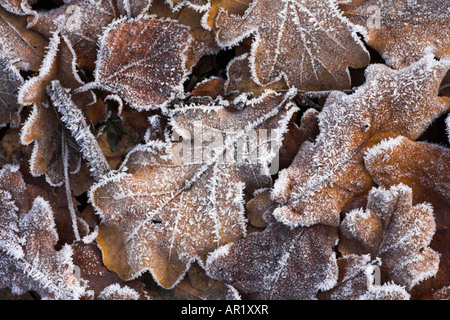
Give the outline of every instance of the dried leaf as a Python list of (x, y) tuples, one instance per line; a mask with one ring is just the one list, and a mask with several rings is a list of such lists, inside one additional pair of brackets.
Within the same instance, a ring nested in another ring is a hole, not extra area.
[(354, 255), (348, 255), (337, 260), (339, 271), (339, 277), (336, 286), (329, 291), (320, 294), (322, 299), (341, 300), (409, 300), (410, 296), (404, 287), (391, 283), (380, 285), (374, 284), (374, 268), (378, 266), (371, 263), (369, 255), (360, 256)]
[(401, 183), (406, 184), (414, 190), (413, 195), (415, 203), (427, 202), (432, 204), (437, 217), (440, 221), (441, 228), (445, 228), (446, 223), (444, 218), (447, 213), (450, 206), (450, 169), (447, 164), (450, 163), (450, 150), (441, 146), (430, 144), (423, 142), (414, 142), (402, 136), (393, 139), (389, 139), (384, 141), (368, 150), (364, 158), (365, 165), (376, 184), (386, 188)]
[[(439, 254), (429, 247), (436, 228), (433, 212), (431, 205), (424, 203), (412, 206), (412, 189), (405, 185), (399, 184), (388, 189), (380, 188), (375, 188), (370, 191), (366, 210), (360, 209), (354, 210), (348, 213), (342, 223), (341, 227), (344, 237), (350, 240), (354, 239), (361, 244), (363, 248), (375, 258), (381, 258), (381, 272), (386, 274), (388, 278), (398, 284), (405, 286), (409, 290), (418, 283), (436, 274), (439, 267)], [(339, 251), (352, 253), (351, 242), (340, 242)]]
[(216, 21), (217, 16), (221, 10), (227, 11), (230, 14), (236, 15), (240, 15), (244, 14), (253, 0), (238, 0), (240, 1), (232, 0), (210, 0), (211, 4), (207, 12), (203, 18), (202, 24), (205, 29), (210, 30), (215, 32), (216, 30), (215, 19)]
[[(147, 300), (147, 296), (143, 290), (143, 284), (137, 280), (126, 282), (122, 281), (116, 274), (110, 271), (103, 265), (101, 253), (96, 244), (86, 244), (81, 242), (72, 243), (73, 257), (73, 262), (79, 269), (79, 275), (83, 280), (87, 281), (86, 291), (92, 291), (90, 299), (110, 300), (115, 297), (119, 298), (124, 296), (118, 294), (123, 291), (128, 300)], [(85, 296), (84, 298), (89, 298), (89, 296)]]
[(90, 71), (94, 70), (98, 46), (99, 38), (102, 34), (104, 28), (113, 21), (114, 17), (113, 7), (110, 0), (75, 0), (64, 4), (57, 8), (47, 11), (40, 11), (31, 24), (30, 28), (50, 38), (54, 32), (59, 32), (67, 38), (73, 46), (76, 56), (77, 65)]
[[(149, 146), (138, 146), (129, 153), (118, 175), (103, 179), (91, 189), (90, 198), (94, 206), (102, 218), (97, 241), (102, 249), (105, 265), (116, 273), (123, 279), (131, 279), (148, 269), (159, 285), (170, 289), (181, 280), (192, 261), (198, 260), (201, 265), (205, 260), (207, 254), (222, 245), (238, 239), (245, 235), (246, 225), (243, 204), (243, 188), (254, 188), (261, 182), (267, 182), (267, 176), (254, 181), (261, 169), (259, 163), (242, 165), (235, 163), (227, 163), (219, 159), (225, 151), (223, 144), (215, 149), (216, 154), (199, 163), (184, 161), (177, 156), (180, 147), (189, 150), (186, 143), (173, 145), (166, 143), (151, 141)], [(190, 123), (184, 121), (194, 115), (219, 132), (234, 129), (241, 136), (258, 127), (271, 125), (281, 130), (292, 115), (292, 105), (286, 106), (287, 97), (271, 93), (258, 104), (251, 103), (235, 116), (220, 107), (216, 113), (213, 107), (199, 106), (190, 108), (179, 107), (180, 113), (175, 113), (175, 120), (182, 135), (190, 133)], [(250, 113), (256, 117), (250, 124), (243, 120)], [(237, 144), (236, 137), (229, 144)]]
[(165, 106), (178, 95), (183, 94), (183, 83), (188, 75), (184, 65), (186, 58), (184, 53), (189, 46), (192, 40), (187, 27), (174, 20), (166, 19), (159, 19), (154, 16), (144, 16), (128, 20), (124, 18), (116, 20), (108, 26), (102, 37), (95, 72), (95, 82), (89, 85), (96, 87), (118, 94), (129, 104), (139, 110), (147, 110)]
[(209, 0), (167, 0), (168, 4), (169, 2), (174, 11), (178, 11), (181, 7), (185, 6), (189, 6), (197, 10), (198, 11), (202, 11), (206, 9), (209, 2)]
[[(192, 42), (186, 49), (185, 53), (186, 57), (185, 66), (187, 70), (191, 70), (196, 64), (202, 56), (208, 55), (219, 51), (219, 47), (215, 41), (214, 34), (210, 32), (202, 27), (202, 9), (191, 5), (185, 6), (188, 1), (180, 2), (177, 6), (178, 10), (173, 10), (172, 5), (167, 5), (168, 1), (162, 0), (153, 0), (152, 5), (148, 12), (163, 18), (168, 18), (177, 20), (181, 24), (189, 27), (189, 32), (192, 38)], [(203, 0), (199, 0), (197, 2), (199, 3)], [(207, 0), (204, 1), (206, 4)]]
[(375, 64), (368, 67), (366, 73), (366, 82), (351, 95), (346, 95), (341, 92), (334, 92), (330, 94), (322, 111), (319, 115), (319, 126), (320, 132), (314, 143), (305, 142), (300, 148), (296, 157), (290, 167), (280, 172), (279, 177), (274, 186), (273, 198), (283, 206), (275, 210), (274, 214), (278, 220), (293, 225), (310, 225), (316, 223), (324, 223), (336, 226), (339, 224), (339, 214), (344, 206), (352, 199), (368, 192), (374, 183), (364, 167), (363, 158), (366, 150), (386, 138), (403, 135), (413, 140), (418, 138), (432, 122), (436, 118), (450, 108), (450, 98), (437, 96), (440, 82), (450, 66), (450, 60), (436, 61), (430, 54), (419, 61), (406, 68), (397, 71), (383, 65)]
[(390, 66), (397, 69), (405, 67), (421, 58), (426, 54), (433, 53), (440, 58), (450, 58), (450, 35), (447, 31), (450, 27), (450, 14), (447, 0), (416, 0), (412, 1), (406, 0), (391, 1), (375, 0), (354, 0), (341, 6), (349, 20), (366, 28), (364, 36), (368, 44), (380, 53)]
[(35, 4), (36, 0), (0, 0), (0, 6), (8, 11), (17, 15), (23, 15), (36, 13), (32, 10), (31, 4)]
[[(70, 132), (65, 132), (56, 111), (50, 101), (47, 92), (47, 86), (54, 80), (60, 80), (64, 87), (74, 89), (80, 87), (83, 83), (76, 72), (75, 67), (75, 56), (70, 43), (65, 37), (54, 34), (49, 44), (49, 48), (38, 75), (27, 80), (20, 89), (18, 98), (20, 103), (26, 105), (33, 104), (33, 110), (22, 128), (21, 142), (26, 145), (35, 142), (30, 166), (31, 173), (35, 176), (45, 175), (47, 181), (52, 185), (61, 185), (64, 180), (64, 168), (66, 160), (70, 172), (74, 173), (79, 170), (81, 159), (75, 142), (68, 140), (69, 154), (67, 160), (63, 155), (63, 137), (71, 137)], [(96, 100), (91, 92), (73, 94), (73, 98), (82, 109)]]
[(53, 213), (49, 203), (41, 197), (34, 198), (29, 211), (24, 210), (24, 202), (30, 201), (29, 194), (23, 195), (26, 187), (17, 167), (6, 165), (0, 172), (1, 221), (0, 236), (0, 287), (8, 287), (16, 294), (22, 294), (30, 290), (38, 292), (43, 299), (77, 299), (84, 293), (84, 289), (78, 280), (73, 276), (74, 266), (71, 259), (72, 252), (69, 246), (64, 246), (60, 251), (55, 251), (54, 246), (58, 239), (53, 218)]
[(312, 90), (345, 89), (350, 87), (350, 81), (348, 67), (361, 68), (369, 63), (369, 55), (356, 35), (354, 26), (342, 15), (334, 2), (326, 0), (321, 1), (255, 0), (242, 17), (231, 15), (223, 11), (219, 12), (216, 20), (218, 44), (224, 47), (234, 45), (251, 34), (255, 34), (255, 39), (252, 46), (251, 61), (252, 80), (263, 86), (276, 82), (283, 77), (289, 87), (295, 87), (301, 90)]
[(10, 123), (11, 127), (18, 127), (20, 124), (20, 114), (22, 107), (17, 101), (18, 88), (23, 84), (23, 79), (18, 70), (9, 60), (0, 54), (0, 127), (3, 127)]
[(207, 272), (212, 277), (232, 284), (238, 291), (244, 299), (260, 299), (264, 300), (279, 299), (315, 299), (319, 290), (328, 290), (335, 285), (337, 278), (337, 267), (336, 258), (332, 248), (337, 242), (337, 233), (335, 228), (319, 225), (309, 227), (291, 228), (276, 222), (271, 224), (263, 231), (250, 234), (245, 238), (220, 248), (209, 255), (207, 262)]
[(20, 69), (37, 71), (43, 59), (45, 52), (45, 48), (48, 42), (43, 36), (36, 32), (27, 29), (27, 18), (24, 16), (19, 16), (9, 13), (0, 6), (0, 35), (2, 40), (0, 44), (0, 52), (11, 61), (14, 62), (15, 66)]
[(258, 97), (267, 89), (271, 89), (277, 91), (286, 91), (287, 87), (285, 83), (282, 79), (264, 87), (261, 86), (253, 80), (250, 68), (250, 63), (249, 54), (247, 53), (237, 57), (231, 61), (227, 67), (227, 80), (225, 84), (225, 93), (228, 95), (233, 93), (238, 94), (247, 92), (251, 92), (254, 97)]
[(413, 191), (413, 204), (427, 202), (433, 206), (436, 223), (436, 232), (430, 247), (441, 254), (439, 272), (433, 277), (417, 285), (410, 292), (413, 298), (422, 298), (430, 295), (435, 288), (450, 285), (450, 252), (448, 244), (449, 238), (448, 229), (450, 225), (450, 217), (447, 212), (450, 205), (450, 174), (448, 166), (450, 162), (450, 150), (444, 147), (423, 142), (414, 142), (404, 137), (400, 136), (394, 139), (386, 140), (368, 150), (364, 159), (366, 168), (376, 183), (385, 188), (401, 183), (408, 185)]
[(118, 16), (125, 16), (129, 18), (135, 18), (139, 16), (141, 14), (143, 14), (149, 10), (150, 6), (154, 6), (154, 1), (152, 0), (119, 0), (115, 2), (117, 7), (118, 12)]

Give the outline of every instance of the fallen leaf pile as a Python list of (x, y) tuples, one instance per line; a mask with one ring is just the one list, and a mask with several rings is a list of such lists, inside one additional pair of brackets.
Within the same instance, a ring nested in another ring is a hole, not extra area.
[(130, 0), (9, 1), (0, 1), (0, 284), (1, 299), (161, 300), (219, 299), (396, 300), (450, 299), (450, 218), (450, 37), (450, 4), (445, 0), (354, 1), (314, 0)]

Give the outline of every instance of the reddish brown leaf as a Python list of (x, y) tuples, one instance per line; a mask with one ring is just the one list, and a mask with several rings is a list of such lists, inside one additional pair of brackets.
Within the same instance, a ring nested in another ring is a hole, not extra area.
[(320, 133), (314, 143), (306, 142), (301, 146), (297, 155), (290, 167), (280, 172), (279, 177), (274, 186), (273, 196), (276, 201), (282, 204), (281, 208), (277, 208), (274, 214), (279, 220), (292, 225), (310, 225), (316, 223), (324, 223), (337, 226), (339, 222), (339, 214), (349, 201), (368, 192), (373, 185), (372, 180), (364, 166), (363, 159), (366, 150), (387, 138), (402, 135), (414, 140), (418, 138), (432, 122), (436, 118), (447, 111), (450, 106), (450, 98), (437, 96), (440, 83), (450, 66), (450, 60), (436, 61), (431, 54), (408, 67), (397, 71), (380, 64), (375, 64), (368, 67), (366, 73), (366, 82), (351, 95), (347, 95), (341, 92), (334, 92), (330, 94), (324, 107), (318, 117)]
[(183, 94), (183, 83), (188, 75), (184, 65), (186, 58), (184, 53), (191, 43), (192, 39), (186, 26), (179, 24), (176, 20), (162, 19), (147, 15), (128, 20), (124, 18), (116, 20), (108, 26), (102, 37), (95, 72), (95, 82), (89, 85), (118, 94), (126, 102), (139, 110), (146, 110), (163, 107), (177, 96)]
[(242, 17), (229, 14), (224, 11), (220, 11), (216, 20), (218, 43), (223, 47), (235, 45), (249, 35), (254, 34), (255, 38), (252, 46), (251, 65), (252, 79), (257, 83), (264, 86), (275, 82), (283, 78), (289, 86), (302, 90), (346, 89), (351, 85), (347, 67), (360, 68), (369, 63), (369, 57), (360, 40), (356, 36), (354, 27), (339, 11), (334, 2), (326, 1), (316, 1), (254, 0)]
[(208, 257), (207, 266), (207, 273), (214, 278), (224, 281), (233, 285), (241, 295), (243, 299), (261, 299), (265, 300), (272, 299), (315, 299), (318, 291), (331, 289), (336, 283), (338, 270), (335, 255), (332, 250), (337, 241), (337, 233), (335, 228), (318, 225), (307, 228), (292, 228), (276, 222), (269, 225), (264, 231), (253, 233), (242, 239), (218, 249)]
[(450, 58), (450, 35), (447, 31), (450, 27), (450, 14), (447, 0), (420, 0), (414, 1), (402, 0), (394, 1), (372, 0), (354, 0), (341, 6), (346, 16), (353, 22), (367, 28), (364, 35), (368, 44), (380, 53), (389, 65), (397, 69), (405, 67), (421, 58), (428, 53), (433, 53), (440, 58)]
[[(363, 245), (365, 253), (370, 253), (373, 259), (381, 258), (381, 271), (390, 280), (405, 287), (409, 290), (420, 282), (435, 275), (439, 268), (439, 254), (433, 250), (429, 246), (436, 229), (433, 212), (431, 205), (424, 203), (413, 206), (412, 201), (412, 189), (403, 184), (399, 184), (387, 190), (383, 188), (373, 189), (369, 193), (367, 209), (354, 210), (348, 213), (342, 223), (341, 227), (344, 239), (355, 240)], [(341, 241), (339, 247), (340, 252), (352, 253), (352, 242)]]

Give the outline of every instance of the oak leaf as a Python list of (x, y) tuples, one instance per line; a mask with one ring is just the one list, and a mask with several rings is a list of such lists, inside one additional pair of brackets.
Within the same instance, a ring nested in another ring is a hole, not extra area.
[(116, 2), (117, 12), (116, 16), (125, 16), (129, 18), (135, 18), (142, 14), (146, 13), (150, 7), (150, 6), (154, 6), (154, 0), (119, 0), (117, 1)]
[(391, 283), (387, 283), (382, 285), (373, 283), (375, 282), (374, 276), (375, 268), (377, 268), (376, 261), (371, 261), (370, 255), (355, 255), (351, 254), (338, 259), (337, 262), (339, 269), (339, 277), (336, 286), (326, 292), (318, 294), (321, 299), (340, 300), (409, 300), (410, 296), (404, 287)]
[(365, 166), (376, 184), (385, 188), (401, 183), (406, 185), (413, 189), (413, 198), (415, 203), (427, 202), (433, 205), (434, 211), (438, 220), (438, 228), (446, 229), (446, 223), (445, 219), (450, 204), (450, 200), (448, 196), (450, 193), (450, 169), (447, 164), (450, 163), (450, 150), (444, 147), (424, 142), (414, 142), (402, 136), (385, 140), (371, 148), (367, 150), (364, 160)]
[(449, 149), (441, 146), (424, 142), (414, 142), (404, 137), (400, 136), (394, 139), (385, 140), (368, 150), (364, 158), (365, 165), (373, 180), (379, 185), (385, 188), (401, 183), (408, 185), (413, 191), (413, 203), (430, 203), (433, 207), (436, 223), (436, 232), (429, 247), (440, 253), (440, 265), (438, 273), (433, 277), (415, 286), (410, 292), (413, 299), (421, 299), (425, 296), (430, 296), (433, 289), (450, 285), (450, 249), (448, 245), (449, 237), (448, 229), (450, 225), (450, 218), (447, 211), (450, 206), (450, 174), (448, 164), (450, 160), (450, 153)]
[[(53, 248), (58, 239), (53, 217), (53, 213), (49, 203), (40, 196), (35, 197), (31, 204), (28, 204), (32, 198), (32, 191), (24, 183), (17, 166), (5, 165), (0, 172), (0, 196), (2, 205), (0, 207), (1, 214), (0, 229), (0, 287), (10, 287), (15, 294), (21, 294), (31, 290), (38, 292), (43, 299), (79, 299), (84, 293), (84, 286), (73, 276), (74, 266), (71, 259), (72, 253), (70, 246), (66, 245), (58, 252)], [(26, 210), (27, 206), (31, 209)]]
[[(52, 185), (61, 185), (64, 180), (64, 168), (67, 163), (69, 172), (75, 173), (79, 170), (81, 159), (75, 142), (70, 140), (70, 133), (65, 130), (60, 121), (59, 116), (51, 102), (47, 93), (47, 88), (53, 80), (60, 80), (65, 88), (76, 89), (84, 84), (76, 72), (75, 61), (75, 54), (68, 39), (55, 33), (50, 41), (49, 48), (41, 67), (38, 75), (27, 80), (20, 89), (18, 99), (22, 105), (33, 105), (33, 109), (22, 128), (21, 141), (25, 146), (34, 142), (33, 153), (31, 159), (30, 170), (35, 177), (45, 174), (46, 180)], [(96, 99), (91, 92), (84, 92), (73, 95), (74, 99), (82, 110)], [(63, 153), (63, 145), (68, 144), (68, 159)]]
[(209, 255), (206, 268), (209, 275), (214, 278), (224, 281), (233, 285), (244, 299), (261, 299), (265, 300), (280, 299), (315, 299), (319, 290), (328, 290), (336, 284), (338, 270), (335, 255), (332, 248), (338, 241), (336, 228), (320, 225), (305, 227), (291, 228), (275, 221), (262, 232), (255, 232), (242, 239), (224, 246), (218, 249)]
[(17, 15), (20, 15), (35, 14), (35, 11), (33, 11), (31, 5), (35, 3), (37, 1), (35, 0), (0, 0), (0, 6), (8, 11)]
[(412, 201), (412, 189), (405, 185), (400, 184), (387, 189), (381, 188), (374, 188), (370, 191), (366, 210), (360, 209), (354, 210), (348, 213), (342, 223), (341, 228), (344, 239), (338, 247), (341, 252), (352, 253), (352, 240), (358, 242), (366, 253), (370, 253), (373, 259), (381, 258), (381, 272), (386, 274), (389, 280), (404, 286), (409, 290), (418, 283), (436, 274), (439, 268), (439, 254), (429, 247), (436, 228), (432, 206), (427, 203), (423, 203), (413, 206)]
[(366, 32), (362, 32), (368, 44), (380, 53), (389, 65), (396, 69), (405, 67), (421, 58), (426, 54), (433, 53), (440, 58), (450, 58), (450, 36), (447, 31), (450, 27), (450, 14), (447, 0), (419, 0), (411, 1), (405, 0), (393, 1), (371, 0), (354, 0), (341, 6), (349, 20), (366, 28)]
[(251, 57), (251, 69), (254, 82), (264, 86), (279, 80), (283, 77), (289, 87), (295, 87), (300, 90), (312, 90), (345, 89), (350, 87), (350, 81), (348, 67), (359, 68), (366, 66), (369, 62), (369, 56), (361, 41), (357, 38), (355, 28), (341, 13), (334, 2), (330, 1), (288, 0), (254, 0), (242, 17), (227, 14), (225, 11), (220, 11), (216, 19), (217, 33), (217, 42), (223, 47), (232, 46), (250, 35), (255, 33), (255, 39), (252, 46)]
[[(102, 250), (105, 265), (116, 273), (123, 279), (133, 279), (144, 271), (149, 270), (159, 285), (171, 289), (181, 280), (192, 262), (196, 260), (202, 265), (206, 259), (207, 254), (220, 246), (243, 237), (246, 231), (246, 222), (243, 205), (244, 191), (270, 182), (267, 177), (261, 177), (261, 164), (240, 164), (236, 161), (228, 163), (219, 159), (226, 150), (223, 145), (218, 145), (204, 161), (196, 162), (187, 157), (183, 159), (178, 157), (179, 147), (184, 148), (183, 152), (188, 152), (187, 144), (178, 143), (173, 146), (166, 142), (149, 141), (149, 146), (138, 146), (129, 153), (117, 175), (105, 178), (92, 187), (89, 197), (102, 219), (97, 240)], [(232, 130), (242, 135), (254, 129), (265, 126), (282, 130), (292, 116), (293, 105), (287, 103), (289, 97), (271, 92), (266, 95), (265, 100), (257, 101), (250, 100), (241, 112), (233, 114), (221, 106), (179, 106), (173, 116), (179, 133), (189, 140), (189, 133), (193, 131), (190, 121), (194, 119), (203, 119), (206, 125), (220, 133)], [(237, 144), (237, 137), (226, 143), (226, 147)]]
[(88, 244), (79, 241), (72, 244), (71, 247), (73, 251), (73, 264), (78, 267), (79, 272), (78, 276), (86, 281), (86, 295), (82, 298), (87, 299), (111, 299), (120, 293), (124, 289), (126, 296), (130, 300), (147, 300), (147, 296), (143, 290), (143, 284), (136, 280), (128, 282), (123, 281), (114, 273), (110, 271), (103, 265), (101, 253), (96, 244), (92, 243)]
[(339, 214), (344, 206), (352, 199), (368, 192), (373, 185), (373, 181), (364, 166), (363, 159), (366, 150), (386, 138), (403, 135), (413, 140), (418, 138), (432, 122), (436, 118), (447, 111), (450, 106), (449, 97), (437, 97), (440, 82), (450, 67), (450, 60), (436, 61), (431, 54), (406, 68), (397, 71), (380, 64), (370, 65), (366, 71), (366, 82), (350, 95), (339, 92), (331, 93), (318, 117), (320, 133), (313, 144), (306, 141), (300, 148), (290, 167), (281, 171), (272, 195), (282, 206), (273, 212), (278, 220), (293, 225), (310, 225), (316, 223), (324, 223), (337, 226), (339, 222)]
[(87, 86), (96, 87), (117, 94), (127, 103), (139, 110), (147, 110), (165, 106), (176, 97), (183, 94), (183, 83), (186, 79), (188, 72), (185, 67), (185, 52), (193, 40), (189, 33), (189, 28), (180, 24), (175, 20), (158, 18), (154, 16), (144, 15), (134, 19), (128, 19), (124, 18), (118, 19), (111, 23), (105, 31), (100, 41), (100, 48), (94, 73), (95, 81)]

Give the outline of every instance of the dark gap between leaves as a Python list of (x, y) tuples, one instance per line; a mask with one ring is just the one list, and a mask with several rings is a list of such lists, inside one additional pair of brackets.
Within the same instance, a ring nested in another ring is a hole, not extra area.
[(424, 133), (416, 140), (419, 141), (433, 143), (450, 149), (450, 144), (447, 138), (446, 131), (446, 119), (449, 114), (445, 114), (434, 120)]
[(49, 10), (57, 8), (63, 5), (65, 1), (61, 0), (50, 0), (52, 1), (46, 0), (39, 0), (30, 6), (34, 10)]

